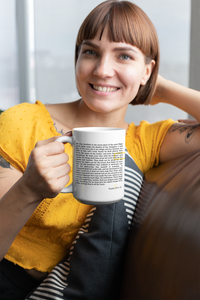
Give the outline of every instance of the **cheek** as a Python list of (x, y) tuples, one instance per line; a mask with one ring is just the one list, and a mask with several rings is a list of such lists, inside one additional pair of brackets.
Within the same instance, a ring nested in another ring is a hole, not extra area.
[(75, 73), (76, 79), (79, 78), (81, 73), (82, 73), (81, 68), (81, 64), (78, 62), (77, 62), (75, 70)]
[(121, 79), (124, 83), (124, 85), (128, 88), (133, 91), (137, 91), (139, 88), (141, 83), (142, 77), (142, 75), (140, 71), (135, 69), (132, 69), (127, 72), (121, 73), (123, 74), (121, 78)]
[(80, 76), (84, 71), (85, 67), (84, 61), (79, 57), (77, 61), (75, 70), (76, 76)]
[(81, 61), (77, 63), (75, 71), (76, 83), (80, 85), (84, 85), (86, 81), (88, 81), (92, 71), (90, 65), (84, 62)]
[(84, 97), (84, 94), (85, 96), (88, 90), (88, 86), (87, 82), (89, 81), (88, 77), (89, 79), (90, 72), (88, 64), (81, 61), (77, 61), (76, 67), (75, 70), (75, 74), (76, 86), (79, 93), (80, 96), (81, 94), (81, 97)]
[(75, 77), (78, 90), (79, 88), (79, 87), (82, 81), (82, 79), (84, 76), (84, 71), (83, 73), (84, 69), (83, 70), (82, 65), (79, 63), (76, 64), (75, 73)]

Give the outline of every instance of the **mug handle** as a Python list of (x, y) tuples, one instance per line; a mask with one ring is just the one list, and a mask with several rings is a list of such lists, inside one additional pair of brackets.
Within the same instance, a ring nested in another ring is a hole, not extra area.
[[(72, 137), (68, 136), (62, 136), (58, 138), (54, 141), (66, 142), (71, 143), (69, 144), (73, 145), (73, 135)], [(65, 187), (61, 190), (61, 193), (73, 193), (73, 185), (72, 182), (69, 186)]]

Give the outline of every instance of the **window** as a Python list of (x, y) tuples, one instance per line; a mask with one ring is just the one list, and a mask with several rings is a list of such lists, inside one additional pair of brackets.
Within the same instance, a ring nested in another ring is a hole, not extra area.
[(18, 71), (17, 54), (16, 29), (15, 8), (15, 0), (1, 0), (0, 3), (0, 110), (4, 110), (18, 103), (19, 102), (18, 93), (18, 84), (17, 75)]

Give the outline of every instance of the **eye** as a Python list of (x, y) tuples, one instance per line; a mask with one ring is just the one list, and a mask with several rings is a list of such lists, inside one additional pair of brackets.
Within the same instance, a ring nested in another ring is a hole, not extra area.
[(124, 60), (128, 60), (132, 59), (132, 57), (128, 55), (124, 54), (120, 56), (120, 59)]
[(84, 50), (83, 53), (87, 55), (94, 56), (96, 56), (97, 55), (95, 51), (88, 49), (86, 50)]

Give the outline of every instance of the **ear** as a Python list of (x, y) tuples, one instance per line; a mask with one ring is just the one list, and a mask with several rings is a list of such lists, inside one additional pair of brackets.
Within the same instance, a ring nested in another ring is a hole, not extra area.
[(155, 65), (155, 61), (153, 60), (151, 60), (151, 62), (145, 65), (145, 72), (141, 82), (141, 85), (145, 85), (150, 77), (153, 69)]

